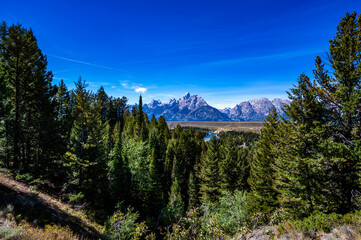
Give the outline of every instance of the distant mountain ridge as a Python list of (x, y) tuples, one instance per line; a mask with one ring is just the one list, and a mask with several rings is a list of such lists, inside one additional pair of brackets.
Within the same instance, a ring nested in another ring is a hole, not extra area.
[(143, 104), (143, 111), (147, 113), (150, 117), (153, 113), (156, 118), (163, 116), (166, 120), (171, 121), (231, 121), (228, 117), (219, 110), (207, 104), (205, 100), (197, 95), (191, 96), (188, 91), (183, 97), (178, 100), (173, 98), (167, 103), (163, 103), (159, 100), (153, 100), (148, 104)]
[(284, 104), (288, 104), (291, 102), (288, 100), (283, 100), (279, 98), (275, 98), (275, 99), (271, 101), (265, 98), (256, 99), (242, 102), (233, 108), (226, 108), (219, 111), (225, 114), (233, 121), (263, 121), (268, 115), (271, 108), (275, 107), (278, 113), (284, 116), (283, 108)]
[(197, 95), (192, 95), (188, 92), (179, 99), (171, 98), (168, 103), (163, 103), (159, 100), (153, 100), (148, 104), (143, 104), (143, 111), (147, 113), (150, 117), (154, 114), (156, 118), (163, 116), (168, 121), (263, 121), (268, 114), (271, 108), (275, 107), (278, 113), (283, 114), (282, 108), (283, 104), (289, 104), (290, 101), (277, 98), (271, 101), (266, 98), (258, 99), (242, 102), (233, 108), (227, 108), (220, 110), (211, 106), (201, 97)]

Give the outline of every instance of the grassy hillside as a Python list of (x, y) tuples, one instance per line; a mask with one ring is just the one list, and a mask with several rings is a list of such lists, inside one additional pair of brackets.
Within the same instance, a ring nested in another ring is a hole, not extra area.
[(24, 183), (15, 180), (8, 174), (0, 172), (0, 239), (8, 239), (5, 237), (15, 235), (10, 239), (97, 239), (101, 238), (103, 229), (85, 216), (83, 212), (75, 210), (70, 206), (61, 202), (57, 198), (33, 189), (29, 187)]

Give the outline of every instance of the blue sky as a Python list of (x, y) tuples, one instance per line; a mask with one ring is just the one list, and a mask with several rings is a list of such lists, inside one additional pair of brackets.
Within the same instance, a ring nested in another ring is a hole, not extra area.
[(62, 78), (71, 89), (80, 76), (88, 82), (90, 89), (95, 91), (102, 85), (111, 96), (127, 96), (130, 104), (136, 102), (141, 93), (145, 103), (157, 98), (166, 102), (172, 97), (179, 98), (186, 92), (200, 95), (211, 105), (219, 108), (232, 107), (242, 101), (263, 97), (272, 99), (276, 97), (287, 98), (286, 91), (294, 84), (301, 73), (305, 73), (311, 76), (315, 57), (326, 52), (329, 45), (328, 41), (335, 35), (337, 25), (347, 11), (361, 13), (361, 0), (271, 1), (258, 0), (248, 1), (175, 0), (83, 1), (65, 1), (7, 1), (0, 4), (0, 17), (9, 24), (19, 22), (26, 27), (31, 27), (37, 37), (40, 48), (48, 57), (48, 68), (54, 73), (54, 84)]

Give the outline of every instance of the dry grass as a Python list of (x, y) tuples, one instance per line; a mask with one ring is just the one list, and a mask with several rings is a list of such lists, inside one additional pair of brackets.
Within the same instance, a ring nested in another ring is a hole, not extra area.
[(167, 121), (168, 127), (172, 129), (176, 127), (178, 124), (182, 127), (194, 127), (199, 128), (206, 129), (219, 132), (224, 131), (247, 131), (258, 132), (262, 129), (263, 125), (263, 122), (206, 122), (198, 121), (200, 122), (192, 121)]
[(19, 227), (24, 230), (24, 235), (22, 239), (27, 240), (40, 240), (44, 239), (51, 240), (78, 240), (82, 239), (75, 235), (72, 231), (68, 226), (64, 227), (62, 227), (58, 225), (46, 225), (45, 228), (34, 227), (27, 223), (21, 223)]
[[(87, 238), (94, 239), (98, 239), (103, 233), (103, 227), (95, 223), (87, 217), (84, 212), (74, 210), (70, 205), (63, 203), (55, 198), (39, 191), (34, 190), (30, 188), (23, 183), (14, 180), (7, 174), (0, 172), (0, 207), (3, 208), (9, 204), (14, 205), (13, 216), (21, 216), (20, 220), (23, 219), (27, 219), (28, 223), (34, 223), (34, 218), (37, 223), (34, 227), (30, 227), (24, 223), (25, 229), (30, 229), (28, 234), (33, 234), (30, 232), (34, 230), (34, 234), (44, 235), (51, 234), (51, 230), (56, 232), (58, 230), (66, 235), (73, 234), (67, 229), (70, 229), (74, 232)], [(52, 223), (56, 225), (48, 225), (48, 223)], [(33, 239), (42, 239), (40, 237)], [(57, 238), (48, 238), (52, 240)], [(37, 225), (41, 228), (36, 228)]]

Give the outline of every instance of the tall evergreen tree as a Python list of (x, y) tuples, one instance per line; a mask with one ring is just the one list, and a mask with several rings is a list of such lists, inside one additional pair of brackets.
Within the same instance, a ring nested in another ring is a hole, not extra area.
[(109, 110), (109, 98), (104, 89), (102, 85), (98, 90), (96, 94), (96, 97), (97, 107), (99, 110), (102, 122), (104, 123), (105, 121), (109, 120), (108, 116)]
[[(47, 71), (47, 60), (38, 47), (36, 39), (31, 29), (27, 30), (19, 24), (7, 28), (3, 23), (1, 29), (0, 52), (0, 60), (3, 82), (7, 86), (5, 100), (11, 110), (4, 121), (6, 130), (7, 154), (7, 159), (12, 159), (13, 167), (17, 168), (20, 166), (24, 169), (28, 169), (32, 165), (37, 170), (39, 166), (39, 161), (48, 157), (52, 154), (52, 146), (56, 141), (53, 133), (55, 108), (53, 100), (55, 92), (54, 88), (51, 84), (52, 78), (51, 72)], [(44, 163), (51, 161), (41, 161)]]
[(254, 206), (249, 206), (255, 211), (269, 212), (278, 206), (277, 196), (278, 194), (275, 188), (275, 179), (276, 175), (274, 167), (275, 160), (277, 155), (275, 150), (277, 145), (278, 138), (277, 133), (279, 126), (279, 122), (278, 115), (275, 108), (272, 108), (264, 123), (259, 140), (256, 144), (254, 153), (251, 164), (250, 176), (248, 181), (251, 187), (252, 193), (252, 199), (250, 202)]
[(72, 117), (72, 111), (73, 106), (72, 106), (70, 93), (65, 84), (63, 80), (61, 80), (57, 87), (57, 92), (55, 96), (55, 100), (57, 104), (56, 110), (57, 114), (57, 121), (59, 128), (59, 133), (61, 137), (63, 140), (65, 146), (67, 145), (70, 134), (71, 129), (73, 120)]
[(221, 183), (219, 175), (219, 162), (222, 161), (222, 157), (223, 155), (221, 151), (220, 141), (217, 140), (215, 136), (209, 141), (207, 152), (205, 156), (201, 159), (200, 166), (199, 174), (200, 184), (200, 193), (202, 200), (209, 200), (213, 202), (218, 198), (221, 193)]
[(103, 204), (102, 198), (107, 196), (108, 191), (107, 187), (107, 166), (104, 142), (103, 139), (104, 133), (104, 125), (102, 124), (101, 117), (97, 108), (94, 94), (86, 89), (87, 85), (81, 78), (75, 83), (77, 88), (73, 91), (74, 107), (74, 121), (67, 153), (66, 154), (69, 170), (76, 180), (88, 199), (98, 199), (97, 204)]
[(136, 113), (136, 137), (141, 140), (144, 141), (146, 141), (148, 137), (148, 130), (146, 126), (146, 122), (148, 121), (148, 117), (147, 116), (143, 111), (143, 108), (142, 97), (140, 94), (138, 106)]
[(247, 180), (249, 176), (249, 163), (248, 149), (239, 146), (231, 140), (227, 139), (222, 145), (222, 152), (224, 156), (222, 160), (219, 164), (219, 168), (220, 182), (222, 191), (227, 191), (232, 192), (236, 190), (236, 189), (245, 191), (249, 190)]
[(325, 149), (320, 148), (321, 142), (327, 140), (327, 115), (322, 103), (318, 101), (315, 91), (315, 89), (306, 75), (301, 74), (298, 80), (298, 85), (291, 89), (289, 96), (291, 103), (285, 107), (285, 112), (289, 118), (284, 122), (279, 130), (281, 132), (279, 142), (279, 153), (275, 165), (278, 173), (277, 182), (277, 188), (281, 194), (280, 203), (284, 208), (298, 217), (306, 216), (316, 210), (327, 211), (330, 205), (328, 204), (331, 199), (336, 199), (330, 192), (332, 185), (327, 185), (330, 182), (326, 172), (330, 171), (328, 165), (323, 163), (325, 160), (324, 155)]
[(330, 42), (328, 61), (332, 70), (332, 75), (325, 69), (323, 61), (320, 57), (316, 57), (316, 69), (314, 69), (316, 94), (320, 102), (324, 103), (324, 108), (328, 110), (327, 118), (333, 127), (329, 130), (329, 137), (333, 140), (327, 144), (327, 157), (332, 164), (333, 171), (329, 172), (333, 179), (335, 186), (334, 190), (339, 192), (338, 205), (338, 211), (344, 213), (352, 210), (352, 191), (361, 189), (358, 181), (360, 173), (360, 141), (361, 133), (360, 129), (361, 115), (360, 111), (361, 99), (361, 89), (360, 85), (361, 71), (361, 43), (360, 39), (361, 33), (361, 15), (357, 16), (355, 12), (345, 16), (340, 22), (336, 35)]
[(151, 129), (156, 128), (158, 123), (157, 124), (157, 120), (154, 114), (153, 113), (150, 121), (150, 125), (149, 126), (151, 132)]
[[(116, 141), (112, 153), (112, 157), (108, 164), (109, 168), (110, 190), (114, 203), (119, 203), (123, 202), (124, 205), (130, 204), (131, 198), (130, 193), (131, 195), (131, 176), (128, 162), (122, 156), (122, 148), (121, 133), (120, 128), (117, 132)], [(120, 127), (118, 124), (118, 129)]]
[(149, 168), (150, 184), (151, 188), (149, 194), (149, 208), (152, 212), (156, 214), (160, 212), (160, 211), (163, 206), (163, 196), (162, 196), (164, 173), (164, 154), (161, 152), (160, 141), (159, 137), (156, 132), (156, 129), (153, 129), (150, 134), (148, 143), (149, 151), (148, 155), (150, 158), (150, 170)]
[(198, 193), (199, 191), (196, 177), (194, 175), (192, 171), (189, 176), (188, 187), (188, 194), (189, 198), (188, 203), (188, 209), (190, 209), (197, 206), (196, 205), (199, 203), (199, 197)]
[(171, 188), (171, 190), (169, 194), (169, 199), (167, 207), (165, 213), (167, 219), (165, 220), (169, 223), (170, 222), (178, 222), (183, 215), (184, 213), (185, 207), (181, 192), (180, 186), (177, 180), (177, 178), (175, 178), (172, 183)]

